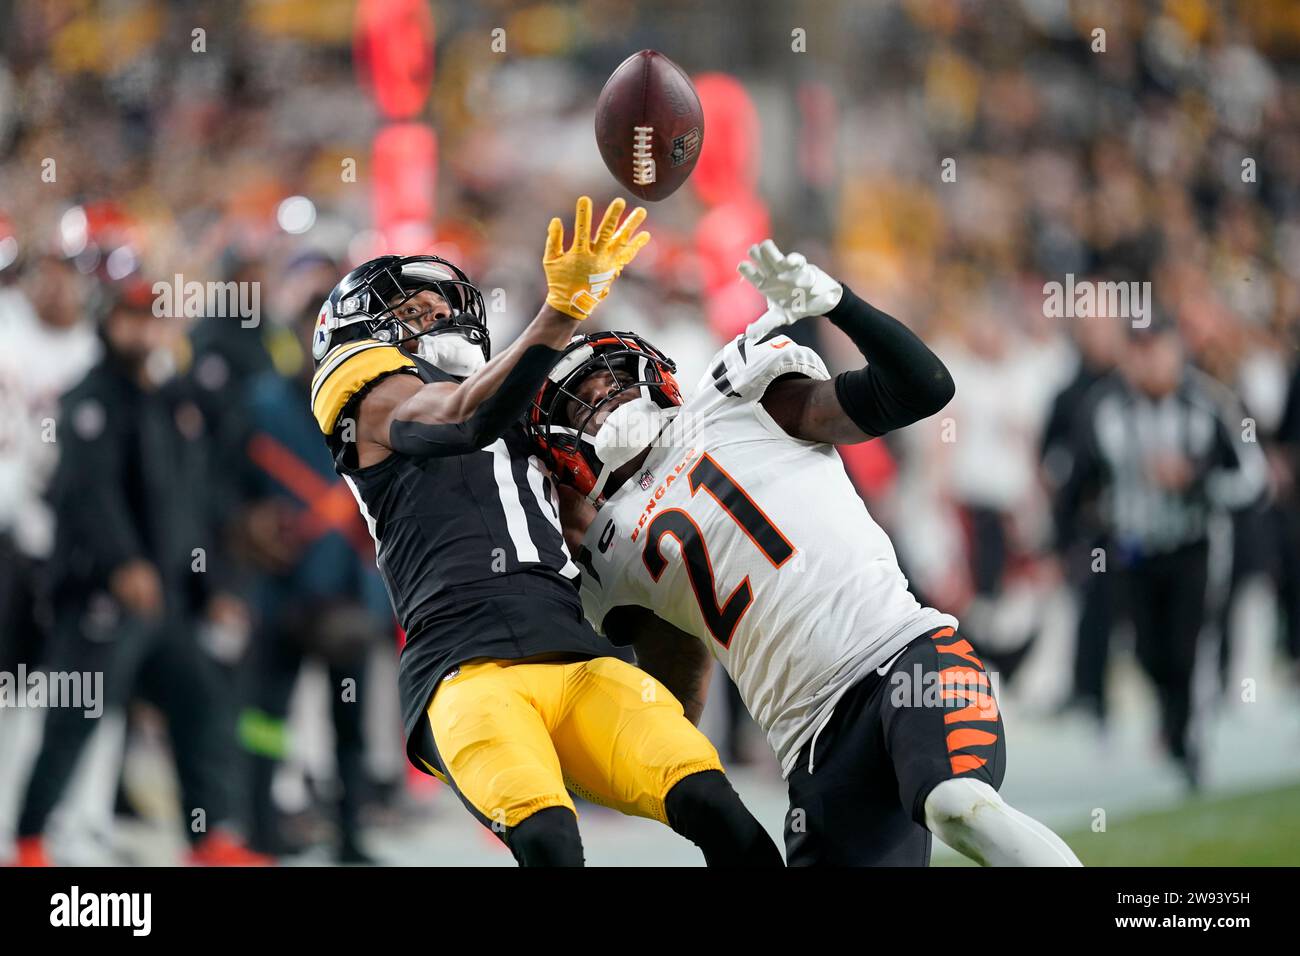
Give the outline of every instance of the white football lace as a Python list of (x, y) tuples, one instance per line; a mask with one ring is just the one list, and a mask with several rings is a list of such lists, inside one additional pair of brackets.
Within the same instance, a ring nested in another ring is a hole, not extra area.
[(634, 130), (633, 161), (633, 184), (644, 186), (655, 182), (656, 175), (655, 162), (651, 149), (651, 138), (653, 134), (653, 127), (643, 126), (636, 126)]

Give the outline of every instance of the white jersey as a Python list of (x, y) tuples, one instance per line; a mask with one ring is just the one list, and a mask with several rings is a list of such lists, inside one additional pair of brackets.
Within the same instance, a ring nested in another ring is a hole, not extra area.
[(42, 322), (23, 293), (12, 289), (0, 289), (0, 340), (5, 344), (0, 354), (0, 533), (11, 535), (20, 551), (35, 558), (47, 558), (53, 546), (54, 519), (44, 494), (57, 462), (56, 422), (60, 395), (75, 385), (99, 357), (100, 342), (92, 324), (84, 320), (66, 328), (56, 328)]
[(804, 744), (825, 724), (840, 696), (872, 670), (888, 662), (912, 639), (930, 629), (958, 625), (954, 618), (919, 604), (908, 589), (889, 538), (873, 520), (850, 481), (833, 446), (789, 437), (759, 403), (769, 384), (781, 375), (798, 374), (822, 381), (830, 377), (817, 353), (782, 336), (760, 343), (747, 342), (741, 336), (724, 347), (709, 365), (711, 369), (652, 449), (641, 471), (603, 504), (587, 533), (578, 561), (583, 567), (582, 594), (586, 615), (598, 630), (613, 607), (639, 605), (706, 643), (734, 680), (750, 713), (763, 728), (787, 776)]

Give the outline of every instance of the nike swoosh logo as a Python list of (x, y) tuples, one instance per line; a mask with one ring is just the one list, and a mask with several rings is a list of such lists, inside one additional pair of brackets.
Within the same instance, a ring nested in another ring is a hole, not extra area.
[(875, 669), (878, 675), (883, 676), (891, 669), (893, 665), (902, 654), (904, 652), (900, 650), (900, 651), (883, 664)]

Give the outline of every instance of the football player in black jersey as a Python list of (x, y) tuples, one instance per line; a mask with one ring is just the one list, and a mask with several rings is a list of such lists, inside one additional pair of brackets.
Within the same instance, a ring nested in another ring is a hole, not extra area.
[(415, 765), (450, 784), (474, 816), (500, 836), (521, 865), (578, 865), (584, 860), (571, 791), (595, 802), (665, 823), (700, 846), (711, 864), (782, 864), (778, 849), (729, 786), (713, 745), (684, 717), (681, 705), (663, 685), (642, 671), (606, 654), (609, 647), (586, 625), (576, 587), (577, 574), (560, 534), (555, 487), (523, 431), (522, 418), (555, 359), (650, 236), (636, 232), (646, 213), (638, 207), (620, 223), (624, 201), (612, 201), (592, 238), (590, 199), (578, 200), (572, 246), (564, 250), (562, 223), (551, 220), (543, 260), (548, 286), (547, 302), (516, 341), (491, 358), (482, 295), (461, 270), (437, 256), (380, 257), (344, 276), (321, 309), (313, 341), (312, 410), (375, 538), (378, 564), (407, 640), (398, 674), (409, 756)]

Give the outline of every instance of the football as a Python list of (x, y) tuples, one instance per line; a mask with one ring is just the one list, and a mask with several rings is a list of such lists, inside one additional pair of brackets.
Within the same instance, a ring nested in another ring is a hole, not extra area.
[(687, 180), (699, 156), (705, 131), (703, 113), (696, 90), (684, 71), (669, 58), (654, 50), (643, 50), (627, 58), (611, 75), (600, 93), (596, 109), (595, 130), (599, 151), (608, 169), (622, 185), (640, 200), (661, 201), (673, 193)]

